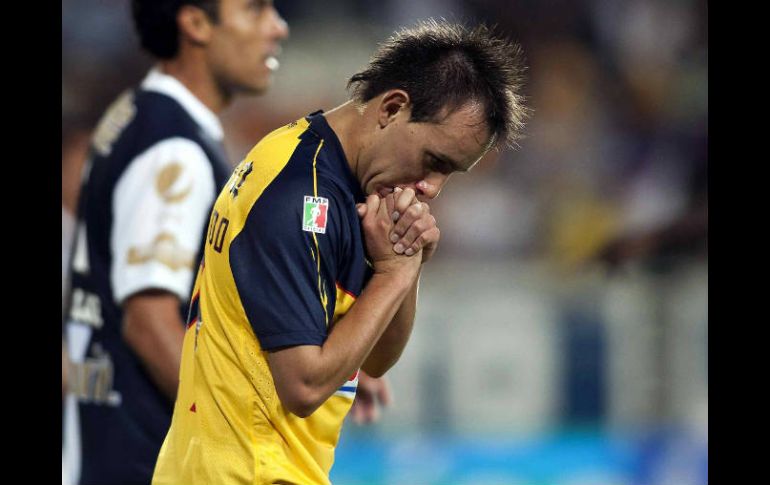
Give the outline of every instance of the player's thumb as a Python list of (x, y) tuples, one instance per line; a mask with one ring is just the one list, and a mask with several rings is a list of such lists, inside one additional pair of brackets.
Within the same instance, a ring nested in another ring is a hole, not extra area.
[(357, 205), (356, 203), (357, 212), (360, 218), (366, 217), (365, 216), (367, 211), (367, 207), (365, 203), (358, 203)]
[(371, 218), (375, 218), (381, 205), (383, 206), (386, 204), (381, 204), (380, 198), (375, 194), (370, 194), (366, 199), (365, 216)]

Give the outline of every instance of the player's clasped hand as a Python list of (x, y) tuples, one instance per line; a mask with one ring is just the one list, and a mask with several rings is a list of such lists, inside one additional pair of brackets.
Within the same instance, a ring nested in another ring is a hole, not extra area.
[[(427, 262), (434, 253), (440, 238), (440, 231), (436, 224), (436, 218), (430, 214), (430, 208), (428, 204), (419, 201), (416, 197), (415, 191), (411, 188), (403, 189), (397, 187), (393, 192), (381, 200), (391, 218), (394, 223), (388, 235), (389, 240), (392, 244), (392, 252), (409, 256), (415, 255), (422, 250), (421, 263)], [(364, 217), (368, 210), (369, 199), (366, 204), (359, 204), (359, 215)]]
[(358, 204), (357, 209), (361, 218), (365, 241), (368, 253), (375, 271), (386, 273), (398, 271), (404, 268), (410, 268), (415, 271), (419, 269), (419, 261), (415, 264), (414, 259), (394, 252), (388, 237), (393, 230), (394, 224), (391, 214), (388, 210), (388, 204), (375, 193), (367, 197), (365, 204)]
[(440, 231), (437, 226), (435, 217), (431, 215), (429, 204), (418, 201), (414, 189), (408, 188), (403, 190), (397, 187), (392, 194), (386, 198), (386, 203), (390, 204), (389, 199), (392, 195), (393, 207), (389, 210), (393, 219), (396, 223), (390, 236), (390, 240), (394, 245), (394, 252), (411, 256), (421, 249), (423, 250), (422, 259), (423, 263), (428, 261), (435, 251), (440, 237)]

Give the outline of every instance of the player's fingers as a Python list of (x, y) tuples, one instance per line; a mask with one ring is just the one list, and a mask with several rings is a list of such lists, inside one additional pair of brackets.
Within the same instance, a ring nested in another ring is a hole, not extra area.
[(412, 223), (407, 231), (394, 247), (394, 251), (398, 253), (404, 252), (408, 257), (422, 248), (425, 241), (423, 234), (435, 227), (435, 219), (429, 214)]
[(362, 422), (366, 423), (371, 422), (373, 416), (375, 412), (376, 404), (372, 396), (362, 402), (360, 408), (360, 417)]
[[(418, 202), (408, 208), (404, 214), (395, 225), (390, 236), (390, 241), (396, 243), (399, 239), (406, 238), (404, 249), (412, 244), (419, 233), (420, 232), (428, 229), (427, 222), (423, 222), (415, 228), (415, 224), (426, 217), (433, 218), (429, 213), (430, 210), (427, 204)], [(435, 224), (435, 219), (428, 219), (431, 221)]]
[(349, 414), (355, 423), (359, 423), (359, 404), (356, 399), (351, 407)]
[(396, 209), (396, 200), (398, 200), (398, 196), (405, 190), (400, 187), (393, 187), (393, 207), (389, 207), (390, 213), (390, 218), (393, 219), (393, 222), (396, 222), (400, 216), (400, 215)]
[(399, 212), (396, 211), (395, 206), (395, 202), (399, 196), (403, 191), (404, 190), (400, 187), (395, 187), (392, 194), (393, 196), (393, 200), (394, 202), (393, 207), (389, 207), (389, 212), (390, 210), (391, 217), (394, 222), (398, 220), (400, 216)]
[(382, 218), (390, 221), (392, 220), (388, 212), (387, 203), (384, 199), (380, 199), (378, 195), (373, 195), (379, 202), (378, 206), (376, 210), (377, 216), (378, 218)]
[(370, 213), (375, 214), (379, 208), (380, 204), (380, 198), (375, 194), (370, 194), (366, 199), (365, 203), (367, 207), (367, 213), (372, 212)]
[(366, 210), (364, 218), (364, 222), (372, 223), (376, 218), (378, 210), (380, 206), (380, 198), (376, 194), (372, 194), (367, 197), (365, 202)]
[(367, 423), (376, 422), (379, 418), (379, 409), (376, 405), (376, 404), (370, 407), (367, 411), (366, 421)]
[(392, 215), (394, 212), (395, 208), (396, 194), (394, 193), (389, 193), (383, 200), (385, 201), (386, 205), (387, 213)]
[(417, 202), (415, 191), (411, 188), (408, 188), (394, 192), (396, 198), (394, 214), (393, 215), (393, 220), (397, 220), (406, 212), (409, 207)]
[(377, 397), (382, 406), (389, 406), (392, 402), (392, 395), (389, 382), (387, 378), (382, 377), (380, 387), (377, 393)]
[[(392, 233), (402, 237), (407, 231), (410, 226), (427, 212), (429, 212), (429, 208), (427, 204), (417, 202), (409, 207), (401, 216), (394, 226)], [(394, 242), (394, 239), (391, 235), (391, 241)]]
[(356, 206), (357, 212), (359, 216), (359, 218), (364, 218), (367, 212), (367, 205), (364, 203), (357, 203)]
[(435, 226), (421, 233), (413, 244), (405, 249), (404, 254), (410, 256), (416, 253), (421, 249), (423, 249), (431, 245), (437, 244), (440, 237), (440, 232), (439, 228)]

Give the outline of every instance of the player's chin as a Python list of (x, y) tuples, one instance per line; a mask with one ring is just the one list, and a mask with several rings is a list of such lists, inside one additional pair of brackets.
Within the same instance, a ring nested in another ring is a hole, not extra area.
[(246, 93), (250, 95), (263, 95), (269, 90), (272, 85), (272, 80), (270, 80), (258, 84), (254, 84), (246, 88)]
[(273, 83), (273, 77), (271, 73), (266, 73), (258, 76), (255, 76), (247, 82), (241, 84), (240, 91), (245, 94), (252, 95), (260, 95), (264, 94), (269, 90)]

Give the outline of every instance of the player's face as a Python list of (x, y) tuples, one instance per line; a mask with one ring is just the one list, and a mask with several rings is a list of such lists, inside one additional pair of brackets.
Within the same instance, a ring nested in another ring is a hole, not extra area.
[(376, 193), (384, 197), (396, 187), (413, 188), (419, 200), (424, 201), (436, 198), (453, 173), (469, 171), (488, 150), (491, 136), (480, 108), (477, 104), (468, 104), (438, 122), (408, 122), (410, 111), (406, 111), (383, 129), (379, 140), (375, 140), (362, 179), (363, 188), (366, 194)]
[(264, 92), (270, 85), (273, 73), (278, 66), (276, 58), (280, 50), (280, 42), (288, 37), (288, 26), (275, 9), (271, 0), (220, 0), (219, 11), (219, 21), (212, 24), (212, 37), (206, 53), (215, 79), (224, 93), (230, 94), (241, 92), (256, 94)]

